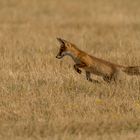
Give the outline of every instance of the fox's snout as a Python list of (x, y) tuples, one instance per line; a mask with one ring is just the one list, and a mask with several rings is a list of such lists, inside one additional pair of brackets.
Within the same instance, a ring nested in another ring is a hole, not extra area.
[(56, 56), (57, 59), (59, 59), (63, 58), (64, 54), (62, 53), (58, 53)]
[(61, 59), (63, 57), (59, 55), (56, 56), (57, 59)]
[(57, 54), (56, 58), (60, 59), (64, 57), (66, 54), (65, 52), (60, 49), (59, 53)]

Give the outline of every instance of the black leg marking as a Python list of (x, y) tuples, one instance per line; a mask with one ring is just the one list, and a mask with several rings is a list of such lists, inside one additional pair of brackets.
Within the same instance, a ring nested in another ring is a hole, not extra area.
[(90, 76), (91, 76), (90, 72), (86, 71), (86, 79), (91, 82), (92, 82), (92, 80)]
[(74, 68), (76, 71), (76, 73), (77, 71), (80, 75), (82, 71), (78, 68), (76, 64), (75, 63)]

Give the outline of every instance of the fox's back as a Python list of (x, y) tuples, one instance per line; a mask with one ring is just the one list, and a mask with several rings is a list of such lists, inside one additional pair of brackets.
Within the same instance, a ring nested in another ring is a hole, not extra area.
[(85, 63), (87, 67), (85, 67), (85, 70), (90, 71), (92, 73), (99, 75), (109, 75), (114, 72), (117, 71), (117, 66), (114, 64), (109, 62), (102, 59), (97, 58), (93, 56), (86, 54), (85, 55), (82, 59), (84, 60), (81, 60)]

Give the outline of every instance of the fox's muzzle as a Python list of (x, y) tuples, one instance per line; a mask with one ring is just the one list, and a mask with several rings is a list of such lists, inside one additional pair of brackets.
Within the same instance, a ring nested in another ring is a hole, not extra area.
[(64, 56), (62, 55), (57, 55), (56, 58), (58, 59), (60, 59)]
[(56, 58), (60, 59), (64, 57), (63, 56), (65, 55), (65, 53), (61, 48), (56, 57)]

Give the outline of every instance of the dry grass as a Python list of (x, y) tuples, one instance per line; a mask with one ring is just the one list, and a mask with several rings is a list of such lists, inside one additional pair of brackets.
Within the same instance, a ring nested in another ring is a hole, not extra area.
[(54, 58), (59, 48), (55, 37), (61, 37), (74, 43), (82, 49), (89, 53), (98, 57), (106, 59), (116, 63), (127, 65), (140, 65), (140, 5), (140, 1), (124, 0), (85, 0), (73, 0), (69, 1), (63, 0), (7, 0), (1, 0), (0, 3), (0, 87), (0, 139), (31, 139), (45, 139), (56, 140), (60, 139), (67, 140), (76, 140), (111, 139), (113, 140), (140, 139), (140, 77), (133, 77), (125, 76), (122, 83), (108, 85), (103, 83), (99, 85), (90, 83), (85, 80), (84, 74), (79, 75), (74, 71), (72, 66), (73, 62), (70, 58), (65, 58), (61, 61)]

